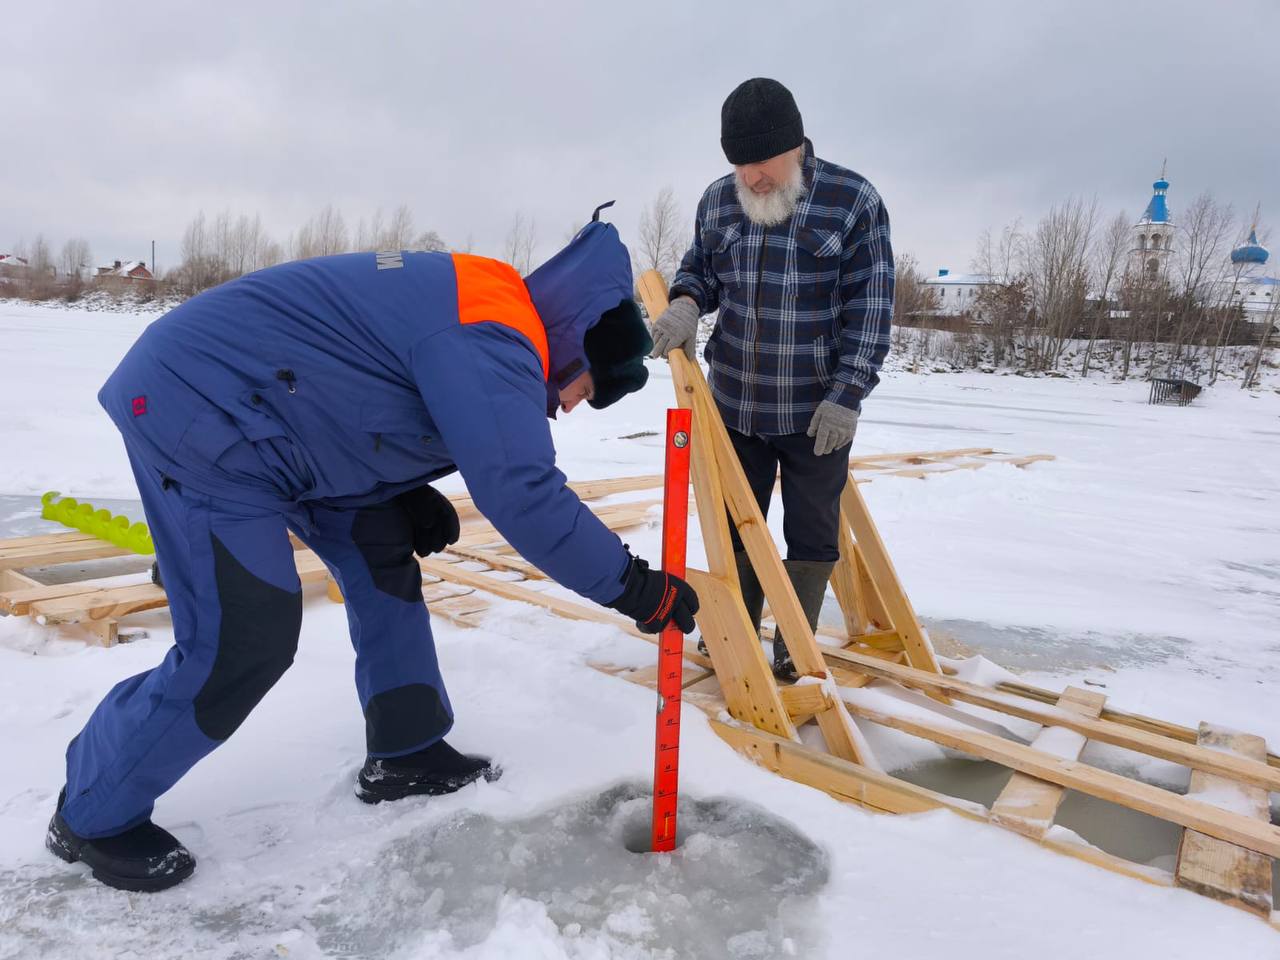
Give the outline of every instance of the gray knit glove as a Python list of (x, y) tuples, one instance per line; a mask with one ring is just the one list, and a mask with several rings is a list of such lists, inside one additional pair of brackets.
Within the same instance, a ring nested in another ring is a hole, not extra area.
[(665, 358), (672, 349), (683, 348), (691, 362), (695, 357), (697, 327), (700, 311), (696, 302), (690, 297), (677, 297), (651, 326), (651, 334), (654, 345), (651, 357)]
[(808, 437), (815, 438), (814, 455), (823, 456), (852, 443), (856, 430), (859, 412), (824, 399), (819, 405), (806, 431)]

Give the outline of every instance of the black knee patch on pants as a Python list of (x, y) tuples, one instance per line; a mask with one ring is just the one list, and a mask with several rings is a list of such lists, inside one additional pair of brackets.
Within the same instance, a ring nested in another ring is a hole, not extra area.
[(381, 592), (409, 602), (423, 602), (421, 569), (414, 558), (410, 522), (403, 509), (392, 502), (357, 510), (351, 528), (352, 539), (366, 563), (375, 586)]
[(446, 733), (453, 722), (437, 690), (428, 684), (407, 684), (378, 694), (371, 698), (365, 709), (367, 745), (369, 754), (394, 754), (408, 752), (428, 741)]
[(193, 701), (196, 724), (212, 740), (228, 739), (292, 663), (297, 647), (302, 615), (302, 590), (290, 592), (264, 581), (245, 568), (216, 536), (211, 536), (215, 573), (221, 616), (217, 651), (210, 675)]

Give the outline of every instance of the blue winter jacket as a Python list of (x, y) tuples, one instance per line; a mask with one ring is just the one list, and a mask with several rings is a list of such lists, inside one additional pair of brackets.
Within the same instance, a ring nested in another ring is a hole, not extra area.
[(587, 367), (582, 338), (604, 311), (633, 295), (629, 257), (613, 226), (594, 221), (563, 251), (524, 281), (508, 264), (468, 255), (412, 252), (350, 254), (289, 263), (250, 274), (194, 297), (150, 325), (105, 384), (98, 397), (136, 455), (167, 477), (212, 496), (274, 509), (306, 527), (308, 503), (349, 506), (381, 501), (458, 469), (478, 508), (522, 555), (557, 581), (596, 602), (607, 603), (619, 596), (628, 559), (622, 543), (580, 502), (557, 467), (547, 417), (554, 414), (559, 389)]

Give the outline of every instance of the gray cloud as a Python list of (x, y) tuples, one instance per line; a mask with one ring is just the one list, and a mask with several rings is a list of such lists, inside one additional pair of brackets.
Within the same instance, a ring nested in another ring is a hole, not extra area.
[(1, 248), (42, 231), (53, 244), (84, 234), (99, 259), (148, 256), (151, 239), (159, 241), (161, 266), (175, 264), (183, 225), (199, 210), (257, 213), (279, 241), (326, 203), (338, 205), (350, 222), (407, 201), (421, 227), (495, 255), (517, 209), (537, 220), (543, 257), (601, 200), (618, 199), (615, 221), (629, 235), (643, 205), (665, 184), (673, 185), (689, 217), (704, 185), (727, 169), (718, 145), (719, 106), (729, 89), (750, 75), (775, 76), (793, 89), (820, 155), (859, 170), (879, 186), (893, 216), (896, 248), (916, 253), (927, 267), (966, 268), (979, 231), (1022, 217), (1030, 222), (1066, 194), (1096, 195), (1103, 212), (1141, 212), (1162, 159), (1168, 156), (1173, 210), (1207, 188), (1245, 214), (1257, 203), (1280, 220), (1280, 129), (1273, 109), (1280, 80), (1280, 7), (1271, 0), (1223, 2), (867, 3), (654, 3), (624, 7), (601, 3), (232, 3), (214, 5), (179, 2), (127, 9), (86, 2), (15, 5), (0, 22)]

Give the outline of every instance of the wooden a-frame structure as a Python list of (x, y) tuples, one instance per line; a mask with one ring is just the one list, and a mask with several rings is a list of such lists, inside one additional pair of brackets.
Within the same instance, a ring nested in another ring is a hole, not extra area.
[[(1202, 722), (1197, 730), (1116, 710), (1097, 692), (1070, 687), (1058, 694), (1010, 682), (987, 687), (946, 676), (912, 607), (852, 475), (841, 496), (840, 557), (830, 581), (845, 619), (838, 645), (819, 643), (804, 616), (700, 369), (677, 348), (668, 355), (678, 405), (693, 409), (692, 474), (708, 569), (687, 571), (702, 603), (697, 620), (711, 660), (713, 675), (686, 666), (684, 697), (707, 712), (713, 730), (736, 749), (780, 775), (874, 810), (898, 814), (943, 808), (1015, 831), (1051, 849), (1151, 883), (1184, 887), (1252, 912), (1280, 927), (1272, 913), (1272, 858), (1280, 855), (1280, 829), (1270, 823), (1269, 793), (1280, 792), (1280, 757), (1268, 752), (1263, 739)], [(910, 734), (1012, 769), (1013, 775), (990, 809), (912, 784), (882, 772), (850, 716)], [(1137, 864), (1050, 830), (1067, 788), (1172, 822), (1185, 828), (1174, 872)], [(742, 601), (728, 526), (733, 522), (800, 676), (795, 684), (777, 684)], [(1186, 795), (1077, 762), (1089, 739), (1186, 765), (1192, 772)], [(1041, 732), (1027, 745), (989, 731), (978, 718), (946, 705), (956, 701), (1041, 724)], [(929, 697), (928, 710), (892, 712), (859, 700), (854, 691), (875, 681), (893, 683), (901, 696)], [(655, 270), (639, 278), (638, 291), (651, 318), (667, 307), (666, 284)], [(821, 730), (826, 753), (801, 743), (797, 728), (813, 720)], [(616, 672), (650, 686), (652, 671)], [(926, 719), (932, 710), (948, 714), (938, 720)]]

